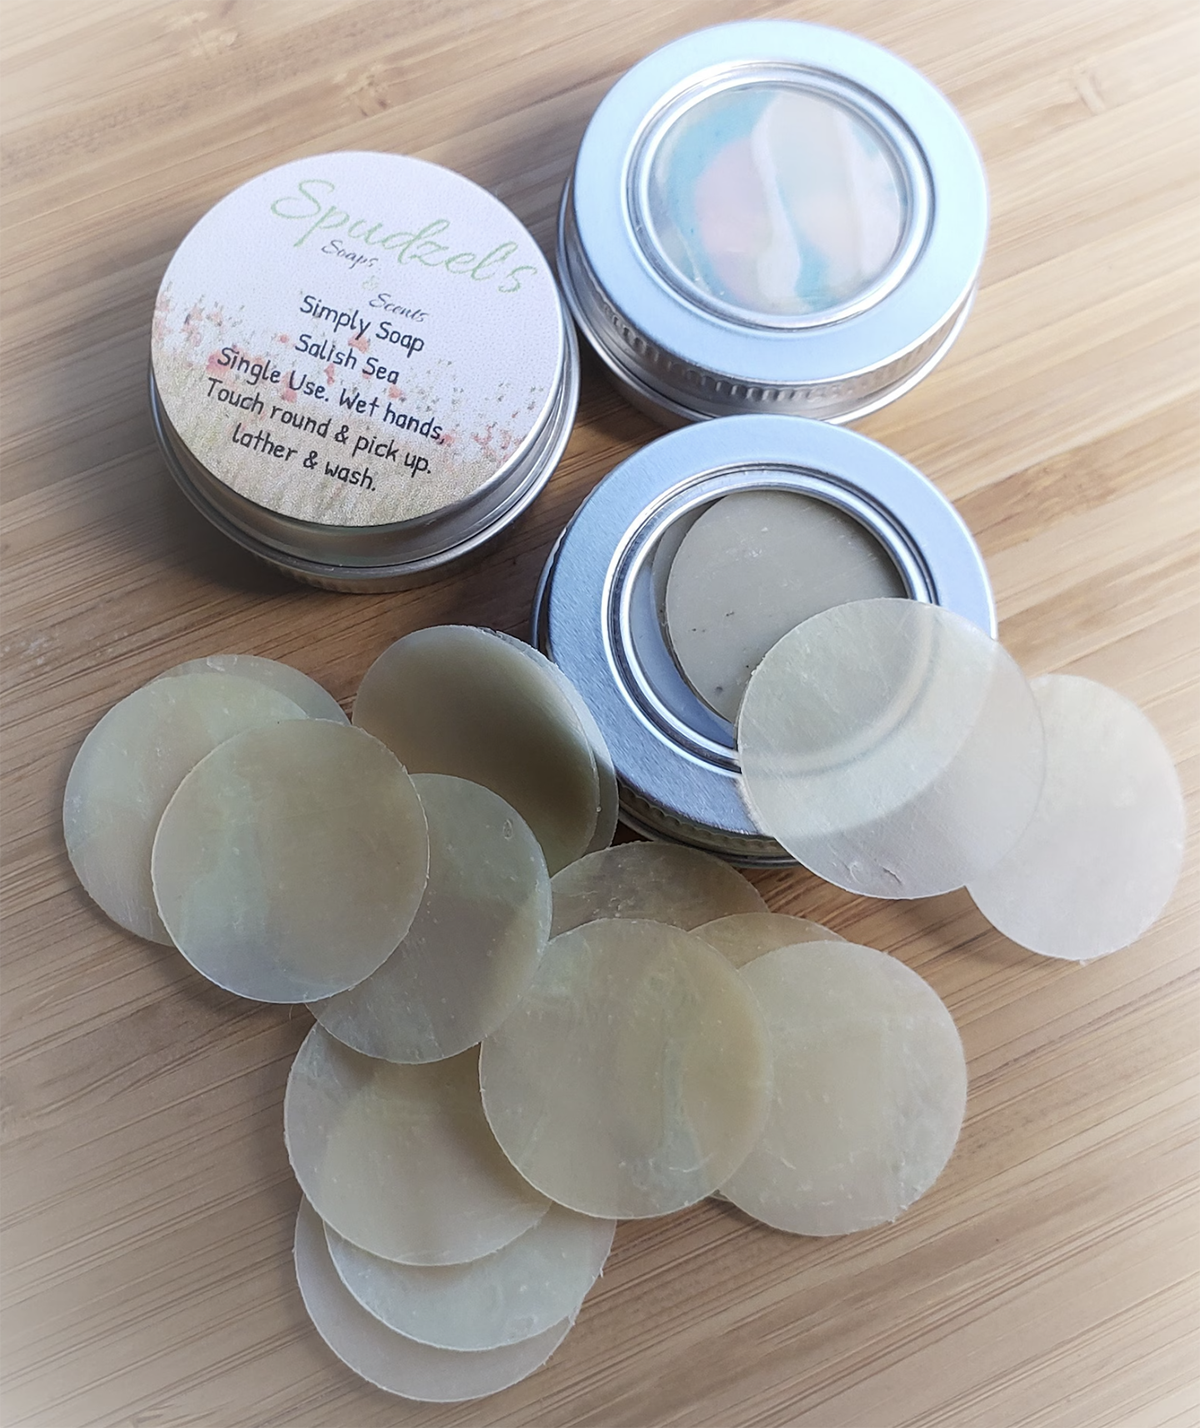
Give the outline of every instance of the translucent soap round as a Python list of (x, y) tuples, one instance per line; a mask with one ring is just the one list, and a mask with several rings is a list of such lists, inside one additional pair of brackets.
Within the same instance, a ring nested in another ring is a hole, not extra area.
[[(413, 783), (392, 753), (364, 732), (332, 721), (300, 719), (237, 735), (209, 754), (182, 782), (164, 812), (152, 850), (152, 880), (160, 914), (175, 944), (194, 967), (216, 984), (242, 996), (273, 1002), (302, 1002), (353, 986), (379, 967), (409, 929), (425, 888), (429, 846), (424, 815)], [(195, 675), (202, 682), (220, 677)]]
[(736, 914), (720, 918), (695, 928), (695, 934), (716, 948), (736, 967), (742, 967), (754, 959), (778, 948), (816, 941), (843, 941), (841, 937), (822, 925), (800, 917), (768, 912)]
[(1040, 715), (1026, 679), (1003, 647), (972, 623), (943, 608), (911, 600), (880, 599), (841, 605), (816, 615), (781, 639), (753, 673), (740, 709), (736, 734), (746, 802), (757, 823), (805, 866), (841, 888), (875, 897), (916, 898), (954, 890), (995, 865), (1014, 844), (1032, 817), (1043, 782), (1045, 751)]
[(541, 848), (522, 818), (500, 797), (478, 784), (446, 775), (426, 774), (413, 778), (430, 830), (429, 878), (423, 901), (405, 938), (379, 969), (351, 989), (310, 1007), (327, 1031), (364, 1054), (399, 1062), (433, 1061), (465, 1051), (502, 1023), (532, 979), (550, 931), (550, 882)]
[(587, 1215), (631, 1219), (668, 1213), (704, 1198), (728, 1177), (754, 1144), (766, 1114), (770, 1084), (768, 1044), (762, 1016), (742, 977), (714, 948), (680, 929), (646, 921), (613, 919), (584, 925), (551, 940), (530, 988), (510, 1018), (481, 1045), (480, 1074), (485, 1114), (503, 1150), (525, 1178), (553, 1200)]
[(872, 949), (843, 941), (780, 948), (749, 963), (739, 973), (757, 998), (769, 1028), (774, 1084), (769, 1118), (759, 1140), (738, 1170), (720, 1187), (723, 1196), (759, 1220), (792, 1233), (820, 1236), (848, 1233), (891, 1221), (930, 1188), (951, 1156), (963, 1119), (968, 1085), (961, 1040), (949, 1012), (932, 988), (900, 961)]
[(793, 628), (824, 609), (854, 600), (907, 595), (899, 571), (880, 544), (860, 522), (827, 502), (792, 491), (764, 489), (726, 495), (709, 506), (689, 529), (672, 561), (666, 588), (665, 610), (671, 648), (687, 680), (706, 703), (733, 722), (750, 675), (770, 649)]
[(285, 1135), (290, 1162), (302, 1189), (324, 1221), (345, 1238), (374, 1255), (413, 1264), (438, 1265), (462, 1263), (491, 1253), (530, 1229), (547, 1212), (548, 1200), (520, 1177), (500, 1151), (484, 1117), (480, 1099), (477, 1052), (471, 1051), (433, 1064), (401, 1065), (366, 1057), (337, 1041), (317, 1024), (302, 1044), (289, 1074), (284, 1106)]
[(412, 773), (442, 773), (461, 777), (493, 789), (522, 815), (540, 841), (551, 873), (587, 850), (596, 831), (600, 808), (599, 777), (590, 739), (557, 681), (508, 641), (475, 627), (446, 625), (417, 630), (390, 645), (367, 670), (354, 705), (353, 722), (386, 743)]
[(460, 1352), (423, 1345), (386, 1327), (355, 1300), (339, 1278), (328, 1249), (321, 1220), (307, 1200), (300, 1205), (294, 1249), (296, 1275), (302, 1300), (313, 1325), (332, 1352), (355, 1373), (382, 1390), (416, 1401), (442, 1403), (465, 1401), (491, 1395), (529, 1376), (549, 1358), (571, 1328), (566, 1320), (538, 1335), (513, 1344), (483, 1352)]
[(302, 709), (308, 717), (331, 720), (341, 723), (350, 722), (334, 697), (313, 679), (286, 663), (254, 655), (240, 654), (215, 654), (184, 662), (167, 670), (160, 678), (196, 673), (227, 673), (254, 680), (278, 691)]
[(585, 853), (608, 847), (615, 832), (619, 815), (619, 793), (614, 763), (606, 741), (587, 703), (566, 674), (536, 648), (498, 631), (490, 632), (510, 644), (526, 657), (531, 659), (556, 683), (570, 704), (589, 740), (596, 763), (599, 788), (599, 808), (596, 827)]
[(171, 938), (156, 908), (151, 879), (151, 848), (163, 812), (185, 775), (220, 743), (245, 730), (279, 721), (304, 719), (304, 713), (293, 701), (259, 683), (231, 675), (192, 675), (149, 683), (115, 705), (88, 734), (69, 772), (63, 806), (63, 827), (68, 856), (85, 890), (115, 922), (140, 936), (169, 945)]
[(364, 1252), (331, 1230), (327, 1231), (328, 1246), (337, 1272), (355, 1299), (386, 1326), (421, 1343), (461, 1351), (480, 1351), (515, 1343), (544, 1332), (564, 1320), (573, 1321), (608, 1257), (616, 1227), (615, 1221), (580, 1215), (554, 1204), (537, 1224), (506, 1246), (478, 1260), (456, 1266), (420, 1267), (395, 1263)]
[(727, 914), (766, 911), (766, 904), (752, 884), (728, 864), (711, 855), (677, 845), (635, 841), (588, 854), (555, 874), (551, 881), (553, 901), (552, 937), (592, 921), (611, 918), (636, 919), (664, 923), (688, 930)]
[(1032, 682), (1047, 734), (1046, 781), (1035, 814), (1018, 842), (996, 866), (972, 880), (967, 888), (985, 917), (1012, 941), (1043, 955), (1083, 961), (1124, 948), (1143, 934), (1162, 912), (1178, 879), (1184, 848), (1185, 814), (1179, 779), (1169, 754), (1153, 724), (1134, 704), (1104, 685), (1076, 676), (1048, 675)]

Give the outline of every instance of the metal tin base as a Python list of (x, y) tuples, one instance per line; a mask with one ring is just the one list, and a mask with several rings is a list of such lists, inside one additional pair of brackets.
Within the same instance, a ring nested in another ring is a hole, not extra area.
[(579, 389), (579, 352), (574, 330), (564, 313), (565, 358), (558, 396), (541, 432), (511, 472), (465, 508), (448, 510), (403, 526), (331, 528), (285, 518), (250, 501), (222, 484), (193, 459), (162, 408), (152, 370), (149, 377), (149, 402), (156, 436), (169, 472), (191, 503), (220, 531), (271, 569), (318, 588), (347, 593), (372, 593), (405, 590), (439, 579), (466, 565), (530, 506), (551, 476), (569, 439), (577, 408)]

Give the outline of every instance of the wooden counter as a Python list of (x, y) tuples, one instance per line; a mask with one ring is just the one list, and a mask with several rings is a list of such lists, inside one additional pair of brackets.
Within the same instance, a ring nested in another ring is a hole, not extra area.
[(280, 1096), (309, 1014), (247, 1003), (209, 988), (173, 953), (128, 937), (99, 914), (73, 880), (59, 830), (64, 776), (83, 735), (112, 702), (184, 657), (235, 649), (294, 661), (348, 703), (371, 658), (404, 631), (452, 619), (524, 633), (534, 584), (553, 538), (594, 482), (657, 432), (585, 364), (580, 420), (558, 473), (528, 516), (467, 573), (408, 594), (355, 597), (310, 591), (267, 572), (210, 529), (175, 491), (153, 442), (145, 397), (149, 315), (164, 265), (192, 222), (238, 182), (291, 157), (344, 147), (410, 152), (456, 168), (497, 192), (549, 247), (556, 199), (589, 114), (614, 78), (653, 47), (702, 24), (755, 15), (790, 15), (851, 28), (895, 50), (940, 84), (967, 119), (988, 165), (995, 214), (981, 294), (957, 347), (927, 382), (860, 427), (915, 462), (958, 504), (990, 563), (1006, 643), (1030, 673), (1065, 670), (1104, 680), (1143, 705), (1165, 736), (1193, 795), (1197, 786), (1196, 104), (1194, 11), (1184, 0), (935, 0), (736, 4), (704, 0), (201, 0), (10, 0), (6, 13), (4, 324), (5, 836), (3, 1175), (4, 1425), (361, 1428), (390, 1424), (722, 1428), (1123, 1428), (1197, 1423), (1197, 883), (1193, 861), (1163, 921), (1136, 947), (1084, 968), (1035, 958), (992, 932), (963, 893), (911, 905), (867, 903), (796, 872), (755, 876), (772, 907), (806, 914), (909, 962), (949, 1001), (970, 1055), (971, 1097), (961, 1146), (937, 1187), (895, 1226), (830, 1242), (783, 1237), (711, 1202), (665, 1220), (621, 1225), (609, 1269), (546, 1370), (480, 1404), (426, 1409), (374, 1392), (341, 1367), (307, 1324), (289, 1266), (297, 1193), (282, 1146)]

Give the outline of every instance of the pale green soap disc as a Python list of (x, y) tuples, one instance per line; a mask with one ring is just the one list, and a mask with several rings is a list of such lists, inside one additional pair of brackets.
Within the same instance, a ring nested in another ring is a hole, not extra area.
[[(408, 931), (424, 891), (428, 865), (428, 841), (424, 813), (411, 779), (390, 751), (362, 731), (324, 720), (300, 719), (238, 735), (212, 752), (184, 779), (165, 810), (152, 849), (152, 876), (159, 912), (176, 945), (197, 970), (223, 988), (257, 1000), (288, 1003), (310, 1000), (352, 987), (378, 968)], [(196, 675), (182, 678), (209, 681), (226, 676)]]
[(766, 1224), (797, 1234), (819, 1236), (849, 1233), (892, 1221), (932, 1186), (953, 1152), (964, 1117), (968, 1076), (961, 1041), (950, 1013), (932, 988), (903, 963), (878, 951), (843, 941), (805, 944), (771, 951), (746, 965), (739, 973), (758, 1000), (769, 1029), (774, 1084), (769, 1117), (758, 1141), (737, 1171), (720, 1187), (722, 1196)]
[(599, 783), (599, 810), (596, 828), (585, 852), (595, 851), (609, 846), (615, 833), (619, 816), (619, 793), (614, 763), (603, 734), (584, 698), (567, 675), (538, 649), (503, 632), (493, 631), (495, 635), (511, 644), (546, 671), (566, 696), (588, 737), (595, 758)]
[(725, 915), (766, 911), (766, 905), (754, 886), (730, 865), (709, 854), (671, 844), (636, 841), (590, 853), (555, 874), (551, 882), (553, 901), (552, 937), (591, 921), (611, 918), (636, 919), (664, 923), (690, 930)]
[(346, 1289), (334, 1268), (319, 1215), (307, 1201), (302, 1202), (298, 1216), (294, 1247), (295, 1268), (301, 1297), (312, 1323), (328, 1347), (353, 1372), (384, 1391), (418, 1402), (451, 1403), (486, 1397), (518, 1382), (542, 1366), (570, 1331), (567, 1319), (534, 1337), (485, 1352), (460, 1352), (423, 1345), (390, 1329), (365, 1310)]
[(471, 1048), (505, 1019), (531, 981), (550, 932), (550, 880), (541, 848), (525, 821), (500, 797), (480, 785), (446, 775), (423, 774), (413, 780), (427, 817), (430, 841), (429, 880), (422, 903), (406, 936), (381, 967), (357, 986), (310, 1007), (323, 1026), (337, 1038), (365, 1054), (398, 1062), (434, 1061)]
[(574, 1320), (585, 1297), (600, 1274), (612, 1244), (617, 1222), (580, 1215), (553, 1204), (540, 1222), (506, 1246), (478, 1260), (455, 1266), (429, 1267), (408, 1266), (367, 1254), (331, 1230), (327, 1230), (328, 1246), (338, 1273), (355, 1299), (386, 1326), (424, 1344), (461, 1351), (483, 1351), (538, 1336), (563, 1320)]
[(666, 621), (673, 653), (690, 685), (717, 712), (734, 722), (749, 678), (771, 647), (794, 627), (824, 609), (852, 600), (905, 596), (906, 588), (898, 570), (881, 546), (859, 521), (824, 501), (792, 491), (766, 489), (730, 494), (711, 504), (687, 532), (671, 564), (665, 596)]
[(367, 1057), (338, 1042), (317, 1024), (302, 1044), (289, 1075), (284, 1106), (285, 1139), (291, 1164), (302, 1189), (328, 1226), (369, 1253), (410, 1264), (447, 1265), (475, 1260), (506, 1245), (537, 1223), (549, 1208), (547, 1198), (527, 1184), (505, 1158), (485, 1120), (480, 1098), (476, 1051), (433, 1063), (406, 1066)]
[(184, 674), (212, 672), (233, 674), (259, 682), (283, 694), (302, 709), (308, 717), (348, 724), (348, 718), (335, 698), (311, 677), (283, 662), (259, 656), (243, 654), (216, 654), (184, 662), (164, 672), (159, 678), (174, 677)]
[(593, 745), (559, 682), (512, 642), (477, 627), (446, 625), (417, 630), (390, 645), (367, 670), (354, 704), (353, 723), (385, 742), (412, 773), (439, 773), (461, 777), (491, 789), (518, 811), (540, 841), (551, 874), (578, 857), (592, 844), (600, 812), (600, 785)]
[(695, 928), (695, 934), (714, 946), (736, 967), (742, 967), (754, 959), (778, 948), (814, 941), (840, 941), (845, 940), (824, 926), (801, 917), (767, 912), (753, 912), (723, 917)]
[(646, 921), (609, 919), (576, 928), (550, 941), (532, 985), (512, 1015), (481, 1045), (480, 1076), (486, 1117), (505, 1153), (525, 1178), (553, 1200), (584, 1214), (618, 1219), (663, 1215), (703, 1199), (729, 1176), (755, 1143), (767, 1112), (770, 1084), (767, 1032), (754, 998), (740, 974), (713, 947), (679, 928)]
[(115, 922), (140, 936), (169, 945), (172, 940), (156, 908), (151, 877), (151, 848), (163, 812), (185, 776), (208, 754), (230, 737), (258, 726), (306, 717), (291, 699), (252, 680), (228, 674), (195, 674), (146, 684), (109, 710), (86, 737), (68, 775), (63, 806), (63, 828), (68, 855), (84, 889)]
[(1045, 768), (1045, 741), (1036, 701), (1020, 669), (998, 642), (969, 621), (941, 607), (905, 599), (874, 599), (837, 606), (812, 617), (778, 641), (754, 671), (740, 708), (736, 735), (746, 803), (757, 824), (808, 869), (838, 886), (869, 897), (923, 898), (957, 889), (998, 862), (1022, 834), (1037, 804)]
[(1044, 955), (1082, 962), (1117, 950), (1137, 940), (1163, 912), (1177, 881), (1183, 857), (1186, 822), (1181, 786), (1170, 755), (1150, 720), (1129, 700), (1101, 684), (1075, 676), (1048, 675), (1032, 682), (1047, 734), (1047, 775), (1038, 808), (1021, 838), (1000, 863), (970, 882), (967, 889), (986, 918), (1012, 941)]

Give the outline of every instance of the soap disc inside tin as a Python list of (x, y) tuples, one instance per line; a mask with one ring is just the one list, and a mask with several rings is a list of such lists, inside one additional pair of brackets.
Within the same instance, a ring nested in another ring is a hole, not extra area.
[(901, 574), (882, 546), (859, 521), (829, 503), (794, 491), (763, 489), (725, 495), (704, 511), (686, 534), (672, 562), (666, 588), (665, 609), (671, 648), (689, 684), (717, 713), (734, 722), (748, 679), (768, 651), (789, 631), (820, 611), (849, 601), (908, 595)]
[(640, 841), (621, 844), (586, 855), (554, 875), (551, 881), (553, 900), (552, 937), (594, 920), (618, 918), (663, 923), (689, 930), (730, 913), (766, 912), (766, 904), (752, 884), (733, 868), (712, 855), (675, 845)]
[[(221, 745), (188, 774), (166, 808), (153, 845), (152, 876), (159, 912), (176, 945), (197, 970), (223, 988), (261, 1001), (300, 1002), (331, 994), (356, 984), (381, 965), (409, 929), (425, 888), (429, 854), (425, 818), (412, 780), (389, 750), (362, 731), (328, 721), (304, 719), (243, 733)], [(218, 676), (195, 675), (202, 683)]]
[(740, 973), (759, 1001), (769, 1029), (775, 1082), (770, 1113), (763, 1135), (737, 1172), (721, 1188), (723, 1196), (762, 1222), (793, 1233), (818, 1236), (855, 1232), (892, 1220), (930, 1188), (953, 1152), (965, 1111), (967, 1079), (963, 1048), (951, 1015), (934, 990), (906, 965), (878, 951), (846, 942), (828, 942), (778, 949), (748, 964)]
[(320, 1218), (306, 1200), (299, 1210), (294, 1247), (297, 1280), (306, 1311), (323, 1340), (336, 1356), (362, 1378), (385, 1391), (421, 1402), (458, 1402), (487, 1396), (520, 1381), (544, 1364), (570, 1330), (570, 1321), (563, 1321), (540, 1334), (516, 1343), (483, 1352), (462, 1352), (423, 1345), (388, 1328), (355, 1300), (338, 1276), (331, 1257)]
[(367, 670), (354, 705), (353, 722), (387, 744), (412, 773), (441, 773), (461, 777), (489, 788), (517, 809), (540, 841), (551, 873), (583, 854), (596, 830), (600, 806), (599, 779), (591, 742), (558, 683), (510, 643), (485, 630), (464, 626), (437, 626), (410, 633), (387, 648)]
[(1036, 702), (1022, 672), (1000, 644), (970, 622), (941, 607), (910, 600), (858, 601), (819, 613), (778, 641), (751, 677), (738, 717), (738, 746), (746, 802), (760, 825), (806, 867), (837, 886), (869, 896), (903, 898), (930, 896), (956, 889), (996, 864), (1020, 837), (1036, 806), (1044, 774), (1045, 742)]
[(580, 1215), (553, 1204), (540, 1222), (506, 1246), (482, 1258), (462, 1265), (431, 1267), (408, 1266), (367, 1254), (329, 1229), (326, 1238), (338, 1274), (355, 1299), (386, 1326), (421, 1343), (458, 1351), (483, 1351), (524, 1340), (546, 1331), (564, 1320), (573, 1321), (585, 1297), (600, 1274), (615, 1235), (616, 1221)]
[(1169, 754), (1152, 723), (1133, 703), (1103, 685), (1076, 676), (1046, 675), (1032, 682), (1046, 731), (1047, 763), (1045, 784), (1034, 817), (1017, 843), (996, 866), (972, 880), (967, 889), (986, 918), (1013, 942), (1045, 955), (1081, 961), (1116, 951), (1139, 938), (1163, 911), (1177, 880), (1183, 855), (1185, 816), (1180, 782)]
[(216, 654), (187, 661), (167, 670), (159, 678), (172, 677), (184, 674), (216, 672), (230, 674), (253, 680), (276, 690), (292, 701), (310, 718), (330, 720), (348, 724), (348, 718), (335, 698), (311, 677), (283, 662), (254, 655), (238, 654)]
[(765, 1118), (770, 1085), (766, 1031), (753, 996), (737, 971), (709, 945), (680, 929), (652, 922), (616, 919), (589, 923), (551, 940), (530, 990), (507, 1021), (481, 1045), (480, 1074), (485, 1112), (501, 1147), (527, 1180), (559, 1203), (588, 1215), (637, 1218), (669, 1213), (704, 1198), (727, 1178), (752, 1147)]
[(732, 914), (694, 928), (695, 934), (716, 948), (736, 967), (741, 968), (751, 961), (781, 947), (819, 941), (844, 941), (842, 937), (823, 926), (804, 918), (768, 912)]
[(251, 728), (280, 721), (304, 719), (303, 711), (289, 698), (254, 681), (232, 675), (191, 675), (151, 682), (116, 704), (86, 736), (67, 779), (63, 810), (64, 835), (69, 858), (85, 890), (115, 922), (142, 937), (169, 945), (172, 940), (156, 908), (151, 879), (151, 851), (155, 833), (167, 804), (186, 775), (209, 753), (229, 738)]
[(531, 980), (550, 931), (550, 882), (541, 848), (523, 820), (504, 800), (480, 785), (446, 775), (426, 774), (413, 778), (427, 818), (430, 843), (429, 878), (423, 901), (404, 940), (377, 971), (349, 990), (311, 1007), (321, 1024), (338, 1039), (367, 1055), (399, 1062), (424, 1062), (448, 1057), (477, 1044), (508, 1015)]
[(284, 1107), (285, 1135), (290, 1162), (303, 1191), (325, 1222), (346, 1239), (375, 1255), (412, 1264), (443, 1265), (475, 1260), (507, 1244), (537, 1223), (546, 1212), (548, 1200), (521, 1179), (502, 1153), (486, 1122), (480, 1100), (477, 1053), (471, 1051), (442, 1061), (420, 1065), (400, 1065), (366, 1057), (335, 1040), (318, 1023), (302, 1044), (289, 1075)]

